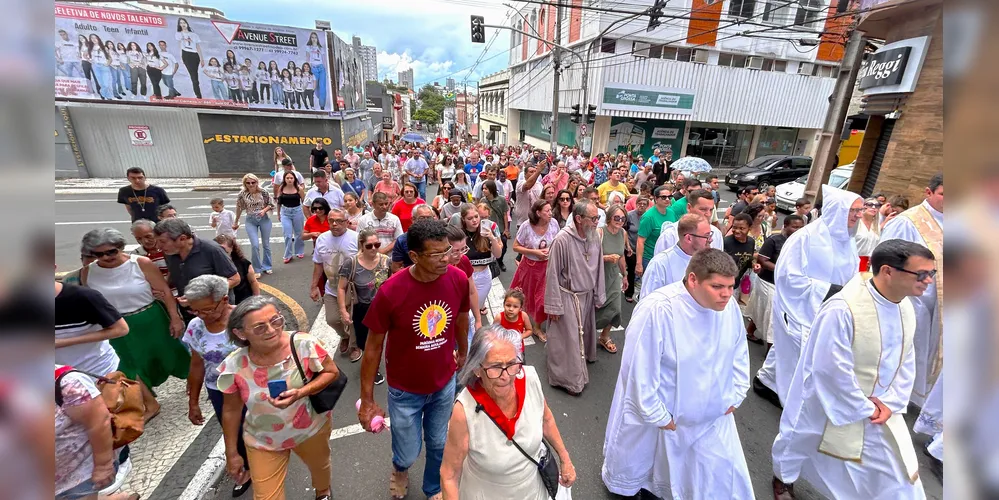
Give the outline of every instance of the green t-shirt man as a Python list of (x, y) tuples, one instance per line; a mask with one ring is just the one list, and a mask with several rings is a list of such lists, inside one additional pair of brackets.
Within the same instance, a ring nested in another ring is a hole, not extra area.
[(638, 236), (645, 238), (642, 259), (642, 264), (644, 268), (655, 254), (655, 246), (660, 234), (663, 223), (670, 220), (669, 217), (670, 211), (668, 207), (664, 214), (659, 211), (658, 207), (654, 205), (645, 212), (642, 217), (639, 225)]

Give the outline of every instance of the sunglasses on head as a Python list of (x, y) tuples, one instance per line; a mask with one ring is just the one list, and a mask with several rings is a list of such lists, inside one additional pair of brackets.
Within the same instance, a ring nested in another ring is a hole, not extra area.
[(96, 258), (100, 258), (105, 256), (110, 257), (117, 256), (120, 252), (120, 250), (116, 248), (111, 249), (103, 252), (95, 251), (90, 252), (90, 256)]
[(368, 243), (364, 244), (364, 248), (368, 250), (377, 249), (381, 247), (381, 242), (379, 241), (380, 242)]

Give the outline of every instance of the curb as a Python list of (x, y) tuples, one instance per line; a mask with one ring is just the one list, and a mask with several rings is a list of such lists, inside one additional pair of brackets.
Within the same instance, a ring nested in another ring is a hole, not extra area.
[(225, 449), (224, 438), (220, 437), (207, 458), (180, 496), (178, 500), (205, 500), (221, 480), (226, 464)]

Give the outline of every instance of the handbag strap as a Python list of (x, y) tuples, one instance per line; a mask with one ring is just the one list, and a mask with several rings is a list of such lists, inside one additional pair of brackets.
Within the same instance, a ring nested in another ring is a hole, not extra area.
[(292, 357), (301, 375), (304, 384), (311, 382), (306, 378), (306, 374), (299, 358), (295, 344), (295, 335), (300, 332), (291, 332), (290, 339)]
[[(513, 438), (507, 439), (513, 444), (520, 453), (534, 465), (539, 468), (541, 467), (540, 463), (528, 454), (523, 449)], [(493, 422), (497, 429), (503, 432), (502, 428), (501, 428), (494, 418), (484, 411), (484, 407), (480, 404), (477, 404), (475, 409), (476, 413), (482, 412)]]

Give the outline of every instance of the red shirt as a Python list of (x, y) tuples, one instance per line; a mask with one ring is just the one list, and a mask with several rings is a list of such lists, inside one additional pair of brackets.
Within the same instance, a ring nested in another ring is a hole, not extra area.
[(456, 319), (470, 311), (468, 277), (456, 267), (449, 266), (446, 273), (433, 282), (425, 283), (415, 280), (408, 270), (396, 273), (383, 283), (378, 290), (364, 319), (364, 323), (373, 333), (386, 332), (385, 358), (388, 386), (416, 394), (431, 394), (443, 388), (456, 372), (453, 350), (456, 342)]
[(468, 278), (472, 278), (471, 277), (474, 272), (474, 269), (467, 255), (463, 255), (459, 263), (456, 267), (465, 273)]
[[(317, 215), (312, 215), (305, 221), (304, 226), (304, 232), (312, 233), (314, 232), (321, 233), (329, 231), (329, 225), (328, 218), (325, 222), (320, 222)], [(315, 242), (315, 236), (311, 239)]]
[(418, 198), (411, 204), (405, 202), (403, 198), (399, 198), (395, 203), (390, 212), (399, 217), (403, 232), (407, 232), (413, 221), (412, 218), (412, 209), (418, 205), (425, 204), (425, 200)]

